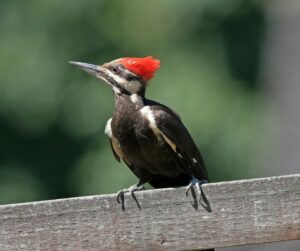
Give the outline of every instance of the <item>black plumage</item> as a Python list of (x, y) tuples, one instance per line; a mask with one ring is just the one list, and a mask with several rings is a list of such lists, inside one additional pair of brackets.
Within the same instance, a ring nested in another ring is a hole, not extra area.
[[(113, 115), (111, 123), (112, 137), (109, 141), (118, 140), (118, 145), (111, 144), (114, 153), (117, 160), (123, 159), (136, 176), (140, 179), (140, 183), (150, 183), (153, 187), (158, 188), (180, 186), (188, 185), (193, 177), (200, 180), (208, 180), (207, 174), (202, 157), (196, 145), (178, 115), (169, 108), (156, 102), (141, 97), (136, 103), (132, 102), (129, 95), (120, 93), (116, 97), (116, 108)], [(155, 128), (151, 128), (149, 118), (142, 112), (146, 107), (153, 117), (157, 130), (155, 134)], [(116, 153), (122, 151), (120, 155)]]

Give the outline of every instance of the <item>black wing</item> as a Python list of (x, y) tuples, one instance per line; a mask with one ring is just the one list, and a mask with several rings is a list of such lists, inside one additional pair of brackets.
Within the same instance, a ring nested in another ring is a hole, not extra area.
[(109, 138), (109, 142), (110, 142), (111, 149), (115, 158), (119, 163), (121, 159), (121, 156), (118, 155), (114, 148), (113, 143), (111, 138)]
[(149, 105), (153, 114), (157, 127), (161, 133), (163, 138), (170, 146), (174, 151), (179, 159), (185, 163), (184, 168), (188, 168), (187, 172), (191, 172), (194, 177), (200, 180), (208, 180), (208, 176), (204, 162), (200, 152), (186, 128), (177, 114), (169, 108), (153, 101), (147, 101), (150, 102), (146, 105)]
[(119, 145), (119, 143), (117, 139), (112, 135), (109, 137), (110, 143), (111, 148), (115, 158), (119, 163), (122, 160), (129, 168), (142, 182), (146, 182), (150, 179), (149, 174), (148, 172), (147, 172), (143, 169), (136, 166), (132, 163), (129, 162), (124, 155)]

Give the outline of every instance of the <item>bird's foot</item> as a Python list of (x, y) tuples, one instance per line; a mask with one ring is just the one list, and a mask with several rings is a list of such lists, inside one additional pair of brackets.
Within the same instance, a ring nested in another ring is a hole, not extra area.
[(128, 188), (120, 190), (117, 195), (117, 202), (121, 204), (122, 204), (122, 209), (125, 210), (124, 202), (124, 198), (125, 194), (130, 193), (133, 198), (136, 202), (139, 208), (141, 208), (138, 202), (134, 193), (137, 191), (140, 191), (145, 189), (143, 185), (141, 185), (138, 183)]
[(201, 195), (202, 194), (201, 189), (201, 185), (209, 182), (206, 180), (198, 180), (197, 178), (193, 177), (192, 178), (192, 179), (186, 189), (186, 196), (188, 196), (189, 191), (195, 186), (199, 195)]
[(144, 190), (144, 186), (142, 185), (134, 184), (136, 185), (131, 186), (128, 188), (120, 190), (117, 195), (117, 202), (120, 203), (121, 203), (121, 197), (123, 197), (126, 193), (130, 193), (133, 197), (134, 193), (134, 192)]
[(191, 205), (196, 209), (198, 209), (197, 195), (196, 194), (194, 187), (195, 186), (199, 195), (199, 201), (202, 206), (208, 211), (206, 212), (211, 212), (212, 210), (209, 202), (206, 196), (203, 191), (202, 186), (204, 184), (209, 182), (206, 180), (198, 180), (197, 178), (193, 177), (189, 185), (187, 186), (186, 191), (186, 196), (188, 196), (190, 190), (194, 201), (195, 202)]

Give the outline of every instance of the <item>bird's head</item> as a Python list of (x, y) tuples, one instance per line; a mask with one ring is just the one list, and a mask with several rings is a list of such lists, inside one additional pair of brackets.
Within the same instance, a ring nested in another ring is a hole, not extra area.
[(78, 62), (70, 61), (70, 65), (71, 64), (105, 81), (109, 85), (113, 88), (115, 94), (129, 94), (127, 95), (135, 94), (144, 95), (147, 84), (149, 80), (153, 77), (155, 72), (159, 69), (160, 65), (160, 61), (154, 57), (148, 56), (149, 57), (139, 58), (127, 57), (114, 60), (108, 63), (101, 65), (96, 65)]

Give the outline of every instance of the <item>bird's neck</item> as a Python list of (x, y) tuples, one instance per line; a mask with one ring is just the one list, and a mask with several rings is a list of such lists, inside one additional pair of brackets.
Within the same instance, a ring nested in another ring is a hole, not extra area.
[(129, 95), (121, 94), (115, 96), (115, 109), (113, 113), (112, 121), (113, 125), (114, 135), (119, 135), (130, 134), (133, 129), (134, 131), (134, 127), (132, 125), (141, 119), (141, 114), (140, 110), (144, 107), (144, 98), (138, 95)]
[(115, 110), (119, 112), (130, 112), (137, 111), (144, 107), (145, 99), (145, 97), (138, 94), (130, 94), (132, 95), (124, 94), (115, 94)]

